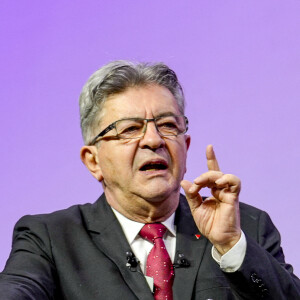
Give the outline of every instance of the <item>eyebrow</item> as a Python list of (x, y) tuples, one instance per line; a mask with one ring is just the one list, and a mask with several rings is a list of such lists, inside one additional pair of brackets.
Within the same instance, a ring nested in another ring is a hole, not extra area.
[(171, 112), (167, 112), (165, 113), (161, 113), (156, 116), (156, 118), (158, 117), (171, 116), (180, 115), (182, 114), (178, 114)]
[[(157, 115), (153, 117), (153, 119), (161, 117), (170, 116), (175, 116), (180, 115), (182, 114), (178, 114), (171, 112), (163, 112), (165, 113), (160, 113)], [(140, 117), (134, 116), (136, 117), (125, 117), (117, 120), (117, 121), (127, 119), (149, 119), (147, 118)]]

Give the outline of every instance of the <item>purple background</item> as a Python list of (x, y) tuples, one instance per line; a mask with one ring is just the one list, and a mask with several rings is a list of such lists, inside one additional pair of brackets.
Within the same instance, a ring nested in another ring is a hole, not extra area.
[(243, 184), (240, 200), (268, 211), (281, 233), (287, 261), (294, 265), (296, 274), (300, 275), (299, 246), (299, 182), (300, 160), (299, 122), (300, 70), (300, 0), (203, 1), (152, 1), (6, 1), (0, 2), (1, 42), (1, 142), (0, 265), (2, 270), (10, 250), (12, 230), (15, 223), (22, 215), (54, 211), (77, 203), (94, 202), (101, 191), (100, 185), (92, 178), (79, 159), (79, 150), (82, 145), (79, 123), (78, 98), (81, 88), (92, 72), (109, 61), (117, 59), (127, 59), (141, 61), (162, 61), (174, 68), (183, 84), (188, 104), (186, 114), (190, 120), (191, 147), (189, 153), (187, 179), (192, 179), (206, 171), (205, 146), (212, 142), (223, 171), (239, 175)]

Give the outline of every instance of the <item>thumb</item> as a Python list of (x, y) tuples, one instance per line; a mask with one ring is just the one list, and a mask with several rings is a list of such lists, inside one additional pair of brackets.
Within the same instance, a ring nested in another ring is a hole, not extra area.
[(193, 183), (187, 180), (182, 180), (180, 184), (183, 189), (185, 193), (185, 194), (189, 194), (189, 192), (188, 192), (190, 188), (193, 184)]
[(194, 185), (193, 183), (186, 180), (182, 180), (180, 184), (184, 191), (190, 207), (192, 211), (196, 208), (200, 206), (202, 202), (202, 198), (198, 192), (200, 190), (195, 190), (191, 193), (190, 191), (189, 193), (190, 188)]

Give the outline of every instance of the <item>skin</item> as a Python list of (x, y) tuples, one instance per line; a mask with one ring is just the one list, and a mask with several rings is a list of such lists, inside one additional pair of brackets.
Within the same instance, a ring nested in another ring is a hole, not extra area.
[[(206, 151), (208, 171), (195, 179), (193, 183), (185, 180), (181, 181), (181, 185), (184, 190), (196, 224), (202, 234), (207, 237), (220, 253), (222, 255), (229, 251), (238, 241), (241, 235), (240, 220), (239, 205), (238, 201), (241, 187), (241, 183), (238, 177), (230, 174), (223, 174), (220, 170), (212, 145), (208, 145)], [(210, 188), (212, 196), (203, 202), (203, 200), (199, 193), (204, 186)]]
[[(161, 137), (157, 131), (154, 122), (149, 122), (144, 137), (139, 139), (126, 140), (106, 139), (102, 140), (95, 146), (84, 146), (81, 150), (81, 158), (94, 177), (102, 183), (108, 203), (115, 209), (132, 220), (145, 223), (162, 221), (169, 217), (176, 209), (178, 205), (180, 189), (180, 183), (186, 171), (186, 158), (190, 140), (189, 135), (180, 135), (176, 137)], [(116, 120), (130, 117), (153, 118), (165, 113), (181, 114), (175, 98), (168, 89), (155, 85), (129, 88), (124, 93), (113, 95), (108, 98), (103, 107), (101, 123), (95, 135)], [(140, 171), (140, 167), (150, 160), (164, 160), (168, 165), (167, 170), (152, 170), (144, 172)], [(110, 132), (106, 137), (114, 133)]]
[[(240, 181), (235, 175), (221, 173), (212, 145), (207, 146), (206, 153), (208, 171), (198, 177), (192, 182), (182, 180), (186, 170), (186, 157), (190, 142), (190, 135), (182, 135), (175, 137), (161, 137), (157, 131), (153, 122), (149, 122), (144, 138), (129, 140), (104, 139), (94, 146), (84, 146), (81, 150), (81, 159), (95, 178), (102, 183), (108, 203), (115, 209), (128, 218), (141, 223), (161, 222), (168, 218), (177, 209), (179, 198), (180, 184), (184, 190), (195, 221), (201, 233), (206, 236), (222, 255), (232, 248), (241, 236), (238, 198), (241, 186)], [(131, 117), (151, 118), (156, 117), (163, 113), (181, 114), (176, 101), (171, 93), (166, 88), (155, 85), (129, 88), (125, 92), (109, 97), (103, 107), (101, 123), (95, 135), (113, 122), (122, 118)], [(152, 170), (145, 172), (138, 170), (145, 161), (161, 159), (167, 162), (168, 166), (167, 170), (162, 171)], [(211, 189), (212, 197), (203, 201), (199, 193), (204, 186)], [(113, 134), (108, 132), (107, 136)]]

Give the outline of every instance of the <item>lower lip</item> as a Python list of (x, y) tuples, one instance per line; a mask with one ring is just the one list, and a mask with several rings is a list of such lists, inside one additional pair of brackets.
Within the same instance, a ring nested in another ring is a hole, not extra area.
[(166, 173), (167, 173), (168, 169), (148, 169), (150, 170), (141, 171), (143, 174), (148, 175), (162, 175)]

